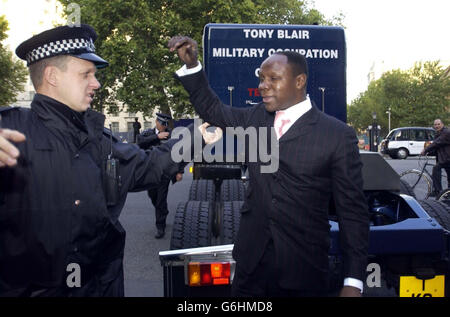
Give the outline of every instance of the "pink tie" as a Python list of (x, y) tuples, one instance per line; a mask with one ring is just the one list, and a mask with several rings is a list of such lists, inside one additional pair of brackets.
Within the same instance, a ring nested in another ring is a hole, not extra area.
[[(274, 125), (274, 126), (278, 126), (279, 125), (277, 132), (278, 132), (278, 139), (280, 139), (282, 137), (283, 133), (283, 129), (286, 124), (290, 123), (290, 119), (283, 119), (282, 117), (284, 116), (285, 112), (283, 111), (277, 111), (275, 118)], [(281, 122), (281, 125), (278, 123)]]

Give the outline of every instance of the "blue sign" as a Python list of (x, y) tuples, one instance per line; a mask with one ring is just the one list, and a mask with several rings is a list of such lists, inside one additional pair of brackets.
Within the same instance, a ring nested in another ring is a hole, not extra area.
[(301, 25), (280, 25), (206, 24), (204, 31), (203, 45), (204, 53), (204, 66), (211, 86), (224, 103), (237, 107), (245, 107), (262, 101), (258, 89), (258, 71), (262, 62), (276, 51), (292, 50), (300, 53), (306, 57), (309, 69), (307, 93), (318, 108), (328, 114), (346, 122), (346, 50), (344, 30), (340, 27), (336, 27)]

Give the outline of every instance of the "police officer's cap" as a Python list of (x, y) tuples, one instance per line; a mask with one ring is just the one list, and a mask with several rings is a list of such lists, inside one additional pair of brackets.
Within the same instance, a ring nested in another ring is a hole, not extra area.
[(37, 62), (46, 58), (62, 55), (70, 55), (75, 57), (93, 62), (97, 68), (102, 68), (108, 66), (108, 62), (95, 54), (95, 48), (94, 43), (97, 38), (97, 34), (91, 26), (84, 24), (77, 26), (61, 26), (48, 30), (36, 35), (19, 45), (16, 50), (17, 57), (27, 61), (27, 66)]
[(173, 118), (169, 115), (161, 113), (157, 113), (156, 115), (156, 119), (161, 123), (164, 124), (166, 124)]

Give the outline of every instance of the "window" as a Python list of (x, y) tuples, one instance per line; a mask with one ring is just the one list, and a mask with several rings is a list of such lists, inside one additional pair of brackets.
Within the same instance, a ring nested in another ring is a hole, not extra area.
[(392, 139), (394, 134), (395, 134), (396, 131), (394, 130), (390, 132), (386, 137), (386, 139), (392, 140), (390, 139)]
[(111, 129), (112, 133), (118, 133), (119, 131), (119, 122), (111, 122)]
[(427, 130), (427, 140), (431, 141), (434, 140), (435, 135), (435, 131), (433, 130)]
[(417, 141), (426, 141), (427, 139), (426, 130), (420, 129), (412, 130), (413, 134), (412, 132), (412, 140)]
[(399, 141), (408, 140), (409, 138), (409, 130), (404, 130), (402, 129), (397, 131), (394, 137), (394, 140)]
[(127, 122), (127, 131), (134, 131), (133, 126), (133, 122)]

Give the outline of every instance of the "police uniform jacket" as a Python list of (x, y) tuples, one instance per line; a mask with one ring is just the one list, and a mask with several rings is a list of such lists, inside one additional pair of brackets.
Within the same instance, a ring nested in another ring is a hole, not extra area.
[[(139, 191), (158, 184), (163, 177), (171, 178), (179, 168), (170, 158), (170, 144), (147, 151), (140, 150), (136, 145), (114, 142), (112, 148), (113, 156), (120, 161), (121, 183), (117, 205), (107, 206), (103, 184), (105, 171), (104, 164), (111, 150), (110, 135), (104, 129), (104, 115), (89, 109), (84, 113), (84, 124), (75, 112), (72, 116), (67, 116), (68, 107), (47, 96), (36, 94), (30, 109), (20, 108), (1, 109), (3, 127), (20, 131), (26, 135), (26, 141), (17, 145), (21, 154), (16, 167), (0, 169), (0, 295), (15, 294), (14, 291), (31, 287), (65, 287), (67, 275), (71, 272), (69, 264), (79, 265), (81, 274), (81, 286), (72, 289), (74, 295), (123, 295), (123, 268), (122, 261), (124, 253), (125, 232), (118, 219), (128, 191)], [(109, 283), (115, 280), (122, 284), (112, 292)]]
[[(140, 133), (137, 137), (137, 143), (139, 147), (145, 150), (151, 149), (155, 146), (158, 146), (166, 142), (159, 139), (155, 128), (145, 129), (141, 134)], [(184, 173), (184, 164), (180, 164), (179, 167), (178, 173)], [(168, 129), (164, 132), (169, 132), (168, 140), (171, 136), (171, 132), (170, 129)], [(175, 183), (175, 177), (171, 180)]]
[[(144, 149), (148, 149), (154, 146), (160, 145), (161, 144), (161, 140), (159, 139), (155, 128), (151, 128), (144, 131), (137, 137), (137, 142), (140, 148)], [(169, 139), (170, 137), (170, 131), (168, 130), (165, 132), (169, 132)]]

